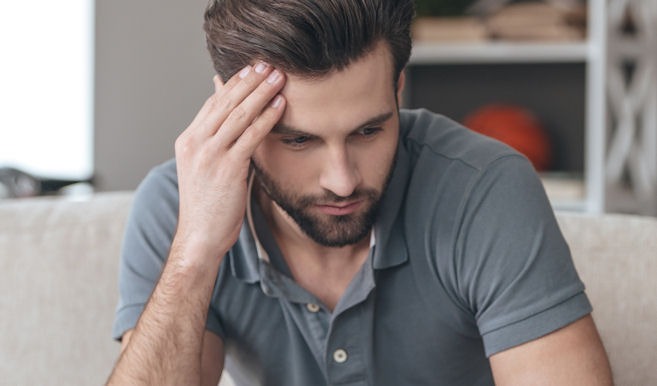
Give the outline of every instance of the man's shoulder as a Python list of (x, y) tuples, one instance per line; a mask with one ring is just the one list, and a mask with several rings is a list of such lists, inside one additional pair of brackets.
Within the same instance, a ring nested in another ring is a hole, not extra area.
[(177, 192), (177, 187), (178, 183), (177, 178), (177, 172), (175, 159), (170, 159), (153, 167), (142, 181), (139, 186), (138, 190), (146, 190), (150, 192), (160, 191), (169, 192), (173, 191)]
[(477, 133), (446, 117), (423, 110), (400, 112), (400, 151), (406, 170), (409, 174), (404, 209), (411, 228), (427, 230), (423, 233), (428, 239), (440, 235), (449, 239), (444, 245), (452, 244), (461, 223), (470, 210), (480, 210), (483, 204), (498, 207), (507, 203), (507, 199), (512, 196), (524, 197), (524, 190), (513, 190), (517, 187), (536, 186), (536, 175), (528, 160), (514, 149), (498, 141)]
[(511, 155), (520, 155), (517, 151), (503, 143), (470, 130), (461, 124), (445, 116), (423, 109), (416, 110), (400, 110), (400, 140), (409, 153), (416, 156), (422, 153), (465, 164), (477, 170), (483, 169), (499, 158)]
[(177, 185), (177, 173), (175, 157), (165, 161), (155, 166), (150, 170), (149, 175), (150, 176), (152, 175), (157, 178), (163, 178), (176, 183)]
[(161, 211), (162, 204), (172, 208), (177, 208), (178, 202), (178, 185), (175, 159), (170, 159), (152, 168), (138, 186), (135, 195), (135, 200), (133, 207), (137, 210), (153, 210), (156, 212)]

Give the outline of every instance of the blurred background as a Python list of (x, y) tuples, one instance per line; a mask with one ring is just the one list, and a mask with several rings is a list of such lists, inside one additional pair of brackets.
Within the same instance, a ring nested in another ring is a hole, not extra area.
[[(547, 0), (543, 1), (465, 0), (416, 0), (418, 17), (413, 27), (415, 47), (407, 72), (408, 80), (403, 104), (409, 108), (425, 107), (448, 116), (477, 131), (503, 141), (527, 155), (541, 176), (556, 209), (586, 212), (620, 212), (657, 215), (657, 0)], [(5, 58), (0, 64), (0, 198), (134, 189), (150, 168), (172, 157), (174, 140), (187, 125), (211, 91), (213, 70), (206, 49), (201, 19), (207, 0), (177, 1), (71, 0), (62, 3), (0, 2), (0, 41)]]

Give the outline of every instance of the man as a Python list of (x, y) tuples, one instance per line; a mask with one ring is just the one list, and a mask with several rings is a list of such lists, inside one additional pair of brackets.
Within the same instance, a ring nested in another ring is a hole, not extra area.
[(120, 277), (121, 296), (113, 335), (122, 341), (122, 353), (108, 384), (215, 385), (225, 365), (238, 385), (405, 385), (416, 384), (479, 385), (498, 384), (603, 385), (611, 383), (607, 360), (590, 315), (590, 307), (541, 185), (527, 160), (505, 146), (471, 132), (448, 119), (423, 111), (399, 111), (398, 103), (404, 84), (403, 70), (410, 53), (409, 27), (413, 13), (413, 1), (385, 0), (339, 1), (285, 0), (228, 0), (211, 2), (205, 15), (208, 44), (219, 77), (215, 77), (216, 91), (176, 142), (176, 159), (154, 169), (139, 188), (126, 233)]

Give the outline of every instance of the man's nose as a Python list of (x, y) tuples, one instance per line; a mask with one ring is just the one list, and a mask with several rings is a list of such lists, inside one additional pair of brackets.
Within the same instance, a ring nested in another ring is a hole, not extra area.
[(342, 148), (330, 150), (324, 164), (321, 176), (319, 181), (322, 188), (328, 190), (341, 197), (347, 197), (351, 195), (362, 181), (360, 173), (355, 163), (346, 148)]

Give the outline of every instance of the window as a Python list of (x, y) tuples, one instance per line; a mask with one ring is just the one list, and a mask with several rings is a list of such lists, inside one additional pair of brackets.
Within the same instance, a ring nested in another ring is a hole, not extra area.
[(93, 35), (94, 0), (68, 0), (56, 2), (0, 1), (0, 45), (3, 59), (0, 63), (0, 167), (9, 166), (43, 177), (66, 179), (87, 179), (93, 174)]

